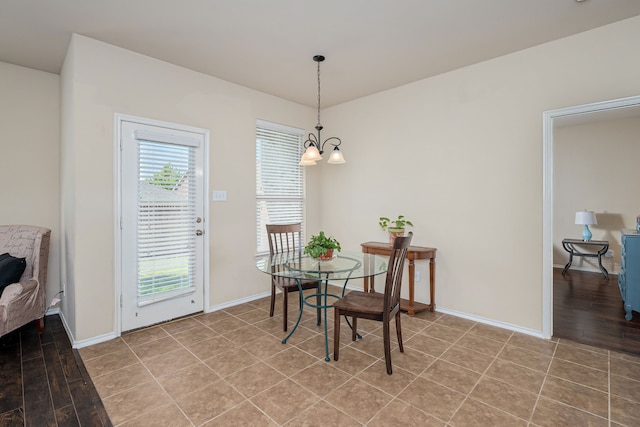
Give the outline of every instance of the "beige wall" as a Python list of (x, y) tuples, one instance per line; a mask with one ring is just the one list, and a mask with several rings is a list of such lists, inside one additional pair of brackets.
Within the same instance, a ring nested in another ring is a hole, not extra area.
[[(229, 201), (210, 204), (210, 304), (214, 306), (265, 292), (269, 289), (269, 279), (255, 268), (255, 120), (261, 119), (305, 129), (313, 126), (314, 110), (299, 105), (81, 36), (73, 36), (63, 71), (63, 128), (62, 148), (65, 163), (71, 172), (64, 182), (65, 187), (63, 199), (68, 260), (64, 279), (75, 304), (70, 308), (74, 320), (71, 328), (75, 339), (79, 341), (114, 332), (115, 323), (114, 230), (114, 114), (118, 113), (166, 121), (210, 130), (210, 189), (227, 190)], [(311, 211), (309, 220), (312, 225), (317, 219)], [(309, 178), (314, 183), (314, 172), (310, 171)]]
[(322, 113), (327, 134), (342, 137), (347, 164), (342, 167), (324, 166), (322, 212), (323, 226), (344, 242), (343, 246), (356, 246), (363, 241), (386, 238), (377, 227), (378, 216), (404, 214), (414, 221), (414, 244), (438, 247), (436, 304), (441, 308), (535, 331), (542, 332), (542, 238), (543, 198), (542, 115), (543, 111), (640, 94), (640, 51), (636, 48), (640, 35), (640, 17), (624, 21), (330, 108)]
[[(563, 238), (581, 238), (582, 227), (574, 224), (575, 212), (586, 209), (596, 212), (598, 224), (590, 227), (594, 240), (608, 240), (615, 257), (604, 259), (603, 265), (611, 273), (618, 273), (620, 266), (620, 228), (635, 228), (636, 216), (640, 215), (640, 197), (636, 196), (640, 179), (640, 168), (637, 164), (640, 154), (640, 117), (627, 118), (614, 120), (598, 120), (598, 113), (594, 113), (591, 122), (569, 126), (555, 127), (554, 136), (554, 266), (564, 266), (568, 261), (568, 254), (562, 247), (561, 242)], [(571, 267), (594, 271), (600, 271), (595, 258), (575, 258)]]
[[(440, 308), (540, 332), (542, 324), (542, 111), (640, 94), (640, 54), (634, 41), (640, 39), (640, 21), (638, 17), (330, 108), (322, 112), (326, 136), (341, 136), (347, 163), (341, 166), (324, 164), (307, 170), (309, 187), (308, 231), (323, 229), (340, 239), (344, 248), (357, 248), (361, 241), (387, 239), (377, 226), (378, 216), (404, 214), (414, 222), (415, 244), (437, 247), (437, 303)], [(229, 201), (211, 204), (210, 305), (219, 305), (267, 291), (269, 281), (254, 268), (254, 127), (257, 118), (311, 130), (314, 124), (314, 110), (83, 37), (74, 35), (61, 76), (62, 186), (63, 278), (66, 286), (64, 316), (68, 314), (74, 340), (86, 340), (115, 331), (114, 223), (114, 112), (210, 129), (210, 189), (227, 189)], [(426, 300), (426, 265), (419, 263), (418, 300)]]
[(0, 212), (0, 224), (28, 224), (46, 227), (52, 230), (47, 287), (47, 303), (60, 290), (59, 211), (59, 76), (9, 64), (0, 62), (0, 135), (2, 151), (0, 158), (0, 198), (2, 205)]

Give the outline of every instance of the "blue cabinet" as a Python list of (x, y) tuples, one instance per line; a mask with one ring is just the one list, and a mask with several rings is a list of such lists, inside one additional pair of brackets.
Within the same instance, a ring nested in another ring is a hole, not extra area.
[(624, 305), (625, 313), (625, 320), (632, 320), (632, 311), (640, 312), (640, 234), (634, 230), (623, 229), (621, 232), (621, 269), (618, 278), (618, 284)]

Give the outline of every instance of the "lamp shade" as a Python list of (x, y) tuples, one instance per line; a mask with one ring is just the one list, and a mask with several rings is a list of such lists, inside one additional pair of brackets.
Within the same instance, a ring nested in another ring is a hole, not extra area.
[(303, 155), (303, 157), (299, 163), (300, 166), (309, 166), (316, 165), (316, 161), (303, 158), (305, 157)]
[(322, 160), (322, 156), (321, 156), (317, 147), (312, 143), (307, 148), (303, 154), (302, 159), (300, 160), (304, 160), (317, 161)]
[(592, 225), (597, 224), (596, 214), (592, 211), (588, 211), (584, 210), (586, 211), (580, 211), (576, 212), (575, 219), (575, 224), (578, 225)]
[(345, 163), (344, 157), (342, 153), (338, 148), (339, 147), (335, 147), (330, 156), (328, 163), (333, 164), (340, 164)]

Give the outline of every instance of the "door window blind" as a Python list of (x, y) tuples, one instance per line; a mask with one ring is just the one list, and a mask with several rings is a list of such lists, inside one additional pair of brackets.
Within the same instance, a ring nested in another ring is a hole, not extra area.
[(304, 134), (302, 130), (282, 126), (260, 121), (257, 126), (256, 133), (256, 218), (257, 254), (263, 254), (269, 252), (268, 238), (266, 232), (266, 224), (303, 223), (304, 213), (304, 187), (302, 167), (298, 165), (303, 149), (302, 139)]
[(195, 187), (195, 151), (193, 146), (144, 140), (138, 140), (138, 190), (137, 239), (138, 305), (141, 306), (194, 292), (195, 288), (194, 281), (196, 264), (195, 239), (196, 232)]

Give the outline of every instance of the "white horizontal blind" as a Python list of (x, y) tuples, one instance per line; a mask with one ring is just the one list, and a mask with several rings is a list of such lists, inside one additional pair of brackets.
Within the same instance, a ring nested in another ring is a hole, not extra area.
[(298, 164), (303, 151), (302, 139), (304, 134), (301, 130), (275, 125), (260, 121), (256, 128), (256, 216), (257, 254), (269, 252), (268, 238), (266, 232), (266, 224), (303, 223), (304, 213), (303, 169)]
[(137, 257), (138, 287), (137, 291), (138, 307), (194, 292), (195, 288), (194, 280), (196, 263), (195, 240), (196, 224), (195, 195), (195, 151), (193, 146), (144, 140), (138, 140), (138, 172)]

